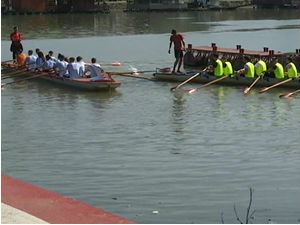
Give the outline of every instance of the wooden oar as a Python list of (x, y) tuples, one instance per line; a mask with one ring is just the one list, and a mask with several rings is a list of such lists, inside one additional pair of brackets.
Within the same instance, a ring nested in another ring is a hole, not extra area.
[(109, 75), (116, 75), (129, 77), (141, 79), (152, 80), (153, 82), (154, 79), (153, 78), (149, 78), (144, 76), (139, 76), (130, 74), (126, 73), (128, 74), (124, 73), (116, 74), (110, 74), (109, 72)]
[(19, 70), (6, 73), (3, 73), (7, 76), (9, 76), (21, 73), (25, 72), (27, 69), (25, 68), (20, 70)]
[(258, 76), (250, 86), (245, 88), (244, 91), (244, 95), (246, 95), (251, 89), (259, 80), (261, 77), (262, 76)]
[(286, 83), (293, 80), (291, 79), (293, 78), (289, 78), (289, 79), (282, 81), (271, 86), (263, 88), (258, 92), (261, 93), (268, 91), (268, 90), (278, 86), (282, 84)]
[(208, 86), (224, 79), (229, 77), (229, 75), (225, 75), (227, 76), (222, 76), (222, 77), (207, 83), (197, 88), (185, 89), (184, 91), (191, 93), (192, 93), (199, 90), (200, 89)]
[(290, 97), (295, 94), (299, 92), (300, 92), (300, 88), (299, 90), (297, 90), (293, 92), (288, 92), (280, 95), (279, 97), (282, 98), (282, 97), (286, 98)]
[(49, 73), (43, 72), (42, 73), (35, 76), (29, 77), (23, 79), (12, 81), (7, 83), (3, 83), (2, 82), (1, 87), (3, 87), (8, 84), (11, 84), (21, 82), (23, 81), (32, 79), (37, 78), (43, 76), (49, 75)]
[(26, 75), (30, 73), (34, 73), (34, 71), (30, 71), (27, 70), (23, 71), (22, 72), (10, 75), (1, 77), (2, 80), (16, 77)]
[(115, 75), (130, 74), (135, 74), (142, 73), (153, 72), (157, 72), (154, 70), (150, 70), (148, 71), (120, 71), (122, 72), (114, 71), (107, 71), (107, 73), (109, 73), (111, 75)]
[(173, 91), (174, 89), (178, 89), (179, 88), (187, 83), (201, 74), (200, 72), (198, 73), (197, 73), (193, 76), (183, 82), (178, 85), (171, 88), (170, 90)]

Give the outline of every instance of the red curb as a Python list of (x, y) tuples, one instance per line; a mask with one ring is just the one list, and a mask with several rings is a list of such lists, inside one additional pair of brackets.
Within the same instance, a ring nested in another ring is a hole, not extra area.
[(21, 210), (41, 219), (49, 223), (60, 224), (133, 224), (134, 222), (113, 214), (107, 211), (100, 209), (88, 204), (62, 195), (45, 189), (20, 180), (1, 173), (1, 186), (2, 190), (1, 192), (2, 202), (6, 204)]

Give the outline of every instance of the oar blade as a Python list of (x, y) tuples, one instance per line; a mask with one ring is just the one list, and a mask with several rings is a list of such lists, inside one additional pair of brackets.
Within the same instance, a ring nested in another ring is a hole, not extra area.
[(282, 98), (288, 98), (292, 96), (293, 94), (293, 92), (289, 92), (291, 93), (285, 93), (280, 95), (279, 97)]
[(123, 64), (120, 62), (114, 62), (110, 64), (113, 66), (121, 66)]
[(244, 95), (248, 94), (248, 93), (250, 89), (250, 87), (246, 87), (244, 90)]
[(198, 89), (196, 88), (189, 88), (191, 89), (186, 89), (183, 91), (190, 93), (192, 93), (196, 91)]
[(262, 88), (259, 92), (260, 93), (266, 92), (269, 88), (265, 87), (266, 88)]

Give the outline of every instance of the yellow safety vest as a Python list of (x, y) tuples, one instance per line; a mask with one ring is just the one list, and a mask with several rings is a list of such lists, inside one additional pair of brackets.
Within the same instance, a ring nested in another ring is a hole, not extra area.
[(233, 74), (232, 64), (230, 62), (226, 61), (225, 64), (225, 68), (224, 66), (223, 71), (224, 75), (229, 75)]
[(290, 63), (286, 66), (288, 71), (288, 76), (289, 78), (293, 78), (297, 77), (297, 69), (294, 63), (290, 62), (292, 63)]
[(221, 60), (219, 59), (216, 60), (217, 65), (215, 69), (214, 70), (214, 75), (217, 76), (222, 76), (223, 74), (223, 64)]
[(255, 73), (255, 69), (253, 63), (249, 62), (246, 63), (246, 64), (248, 67), (247, 73), (244, 75), (247, 77), (249, 77), (253, 78)]
[(265, 71), (267, 71), (267, 67), (265, 62), (263, 60), (259, 60), (255, 65), (255, 69), (256, 75), (261, 76), (263, 76)]
[(284, 72), (283, 66), (279, 63), (276, 63), (275, 66), (276, 67), (274, 71), (275, 77), (279, 79), (283, 79), (285, 77)]

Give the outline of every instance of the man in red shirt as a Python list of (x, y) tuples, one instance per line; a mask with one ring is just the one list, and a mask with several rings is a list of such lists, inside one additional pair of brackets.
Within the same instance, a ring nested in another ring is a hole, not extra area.
[(181, 34), (177, 34), (176, 30), (173, 29), (171, 33), (172, 34), (170, 37), (170, 43), (168, 52), (170, 55), (170, 50), (173, 42), (174, 44), (174, 54), (176, 59), (174, 65), (172, 73), (175, 73), (176, 67), (178, 63), (178, 68), (177, 72), (180, 73), (181, 73), (180, 68), (182, 64), (183, 54), (183, 50), (185, 50), (185, 43)]
[(11, 33), (10, 38), (12, 42), (11, 44), (10, 51), (11, 51), (13, 55), (13, 59), (15, 62), (17, 53), (19, 50), (23, 51), (23, 47), (21, 43), (21, 39), (23, 38), (23, 34), (22, 33), (18, 31), (18, 27), (16, 25), (13, 29), (15, 30), (13, 31), (15, 32)]

